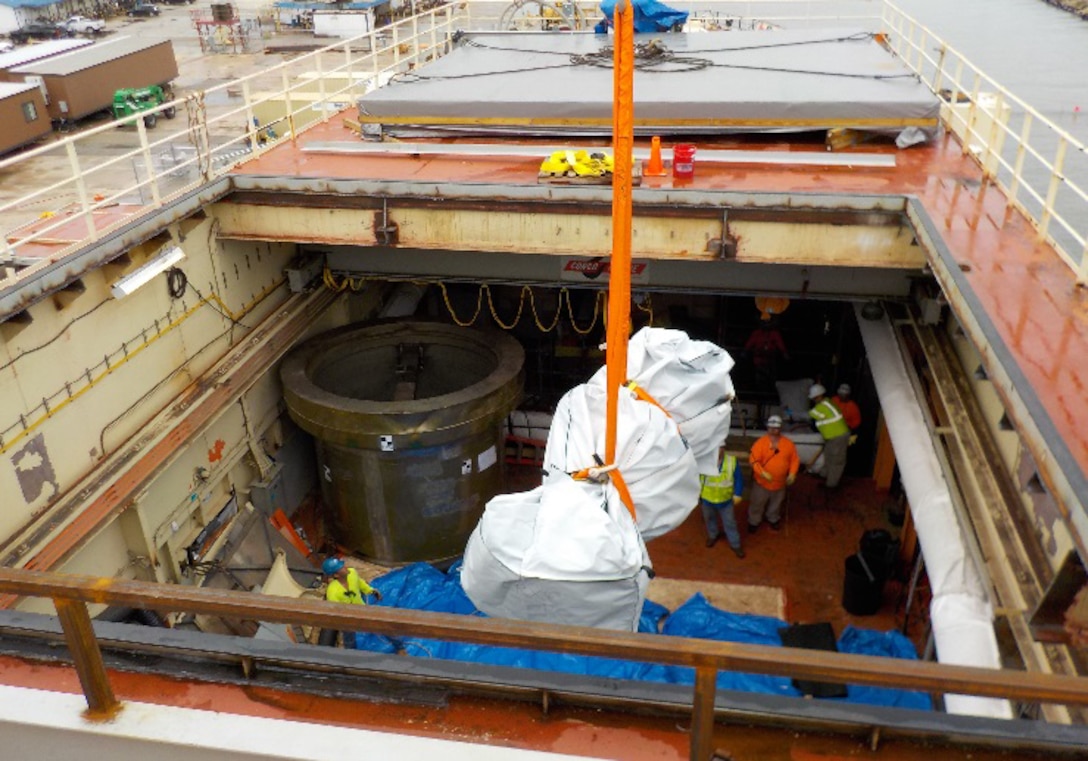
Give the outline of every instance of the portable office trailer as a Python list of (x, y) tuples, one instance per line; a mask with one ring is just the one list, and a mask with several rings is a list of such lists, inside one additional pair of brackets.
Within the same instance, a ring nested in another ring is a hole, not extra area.
[(40, 77), (45, 88), (49, 115), (53, 121), (73, 121), (111, 107), (115, 91), (122, 88), (138, 88), (153, 85), (167, 85), (178, 76), (178, 68), (172, 44), (169, 40), (147, 40), (131, 37), (120, 37), (95, 43), (85, 48), (12, 69), (10, 73), (21, 76), (24, 80), (33, 81), (32, 77)]
[(0, 81), (13, 82), (24, 82), (24, 77), (10, 73), (11, 69), (30, 64), (34, 62), (87, 47), (93, 44), (92, 40), (79, 38), (70, 38), (44, 41), (30, 45), (21, 46), (7, 53), (0, 54)]
[(0, 82), (0, 156), (51, 133), (52, 127), (43, 96), (38, 86), (32, 83), (8, 83)]

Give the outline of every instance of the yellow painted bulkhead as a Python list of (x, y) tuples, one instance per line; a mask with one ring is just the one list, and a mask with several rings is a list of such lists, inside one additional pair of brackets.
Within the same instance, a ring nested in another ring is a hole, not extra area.
[[(106, 491), (123, 470), (110, 473), (110, 463), (120, 450), (150, 448), (169, 430), (169, 422), (155, 419), (176, 399), (201, 392), (193, 384), (290, 297), (283, 272), (295, 251), (294, 244), (218, 241), (215, 217), (207, 217), (176, 241), (164, 234), (82, 277), (83, 290), (69, 300), (44, 299), (28, 308), (29, 320), (5, 322), (0, 335), (0, 453), (12, 466), (0, 469), (0, 493), (9, 495), (0, 514), (0, 535), (10, 539), (2, 548), (9, 563), (18, 564), (46, 544), (51, 533), (72, 521), (79, 511), (64, 511), (66, 503), (84, 505)], [(247, 396), (207, 428), (139, 495), (122, 520), (105, 523), (64, 560), (56, 570), (177, 581), (177, 551), (215, 513), (232, 486), (247, 486), (260, 471), (248, 449), (279, 416), (279, 383), (270, 380), (258, 382)], [(112, 298), (109, 287), (118, 279), (167, 247), (178, 243), (187, 256), (177, 265), (187, 280), (183, 294), (169, 294), (165, 273), (121, 300)], [(199, 467), (208, 471), (204, 480), (194, 478)], [(48, 522), (50, 535), (40, 530)]]
[[(541, 207), (530, 213), (506, 210), (498, 203), (493, 210), (433, 207), (399, 199), (389, 210), (388, 222), (396, 228), (396, 245), (407, 248), (537, 254), (604, 256), (611, 254), (611, 219), (608, 208), (575, 213), (562, 207)], [(920, 270), (925, 264), (925, 255), (908, 229), (895, 225), (828, 224), (741, 220), (728, 222), (728, 234), (737, 241), (737, 261), (784, 263), (818, 266), (873, 267)], [(230, 202), (215, 205), (221, 237), (242, 240), (290, 240), (305, 243), (374, 246), (382, 242), (378, 229), (380, 212), (371, 209), (323, 208)], [(720, 256), (717, 244), (723, 236), (723, 217), (648, 213), (635, 213), (631, 238), (635, 256), (651, 259), (713, 260)]]

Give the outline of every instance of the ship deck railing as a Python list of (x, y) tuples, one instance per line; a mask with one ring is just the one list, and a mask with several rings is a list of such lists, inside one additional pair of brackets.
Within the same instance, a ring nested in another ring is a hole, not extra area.
[[(368, 632), (395, 637), (405, 636), (609, 658), (695, 669), (692, 697), (690, 758), (704, 761), (712, 757), (718, 671), (730, 671), (781, 676), (817, 681), (925, 691), (937, 695), (955, 693), (1034, 703), (1088, 705), (1088, 680), (1081, 677), (961, 666), (822, 651), (615, 631), (537, 622), (436, 613), (379, 606), (355, 606), (230, 590), (0, 568), (0, 595), (51, 599), (88, 706), (88, 719), (107, 721), (123, 708), (112, 687), (87, 605), (101, 604), (153, 611), (161, 616), (182, 613), (309, 627)], [(256, 664), (242, 664), (252, 672)]]
[[(528, 3), (508, 5), (471, 1), (437, 5), (372, 32), (332, 44), (239, 79), (191, 94), (156, 109), (162, 118), (169, 107), (177, 110), (177, 120), (159, 119), (157, 130), (148, 130), (140, 118), (123, 127), (112, 121), (0, 160), (0, 175), (18, 179), (0, 190), (0, 313), (8, 316), (27, 305), (13, 293), (21, 282), (133, 221), (229, 173), (240, 164), (299, 136), (308, 127), (355, 107), (358, 98), (396, 74), (419, 67), (451, 51), (455, 32), (464, 29), (589, 29), (600, 12), (566, 3)], [(818, 5), (832, 10), (813, 16), (811, 3), (786, 0), (714, 0), (699, 3), (696, 15), (707, 20), (736, 19), (735, 27), (838, 24), (870, 29), (945, 102), (941, 119), (1007, 199), (1007, 208), (1021, 211), (1032, 221), (1041, 244), (1052, 245), (1066, 262), (1078, 286), (1088, 281), (1088, 148), (1060, 126), (1004, 88), (931, 32), (892, 4), (875, 0), (839, 0)], [(51, 178), (26, 191), (37, 176)]]

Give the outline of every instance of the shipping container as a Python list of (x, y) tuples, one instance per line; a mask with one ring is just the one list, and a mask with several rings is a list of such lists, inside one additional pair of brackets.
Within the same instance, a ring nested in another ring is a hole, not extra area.
[(25, 83), (8, 83), (0, 82), (0, 156), (51, 133), (52, 127), (42, 93), (36, 85)]
[(88, 47), (11, 69), (10, 73), (30, 82), (41, 81), (45, 89), (49, 116), (54, 121), (73, 121), (110, 108), (115, 92), (122, 88), (136, 88), (158, 85), (166, 86), (178, 76), (178, 68), (172, 44), (169, 40), (148, 40), (131, 37), (121, 37), (95, 43)]

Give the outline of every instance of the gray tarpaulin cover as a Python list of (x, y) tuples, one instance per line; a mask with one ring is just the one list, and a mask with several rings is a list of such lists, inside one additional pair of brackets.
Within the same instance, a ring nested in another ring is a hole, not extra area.
[(700, 487), (698, 453), (715, 453), (729, 429), (733, 388), (728, 372), (734, 364), (727, 352), (708, 342), (692, 340), (681, 331), (644, 327), (629, 343), (628, 373), (658, 404), (638, 398), (629, 388), (620, 389), (616, 462), (632, 497), (638, 522), (633, 521), (612, 482), (576, 481), (566, 474), (594, 465), (594, 454), (604, 455), (606, 394), (603, 376), (574, 388), (560, 400), (553, 418), (544, 458), (545, 477), (541, 487), (526, 493), (498, 496), (489, 502), (465, 549), (462, 586), (477, 608), (494, 616), (627, 630), (637, 627), (652, 566), (643, 541), (666, 533), (684, 521), (696, 505)]
[[(937, 124), (939, 103), (935, 96), (869, 33), (849, 30), (776, 30), (636, 35), (636, 44), (658, 41), (658, 55), (641, 60), (635, 76), (635, 121), (640, 134), (703, 133), (848, 128), (897, 132), (911, 126), (931, 131)], [(609, 36), (577, 33), (495, 34), (466, 34), (452, 53), (424, 67), (395, 76), (388, 85), (364, 96), (358, 101), (361, 121), (382, 124), (384, 128), (428, 125), (431, 129), (461, 131), (509, 131), (517, 134), (569, 132), (606, 134), (611, 131), (613, 87)]]

